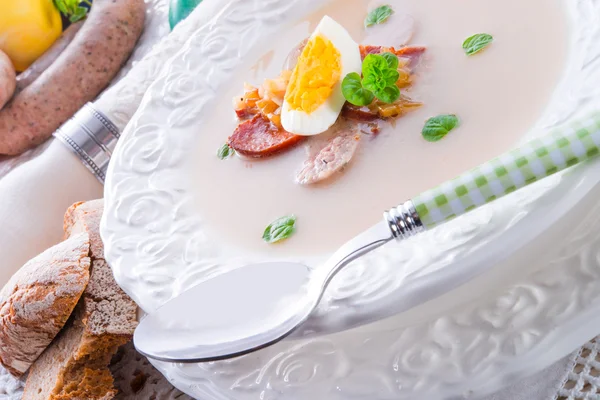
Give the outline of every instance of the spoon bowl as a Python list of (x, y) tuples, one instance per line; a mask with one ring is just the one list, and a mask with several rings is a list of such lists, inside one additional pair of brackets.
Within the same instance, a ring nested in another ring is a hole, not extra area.
[(299, 325), (306, 320), (318, 303), (320, 289), (311, 278), (311, 270), (303, 264), (286, 262), (266, 262), (245, 266), (204, 281), (168, 302), (153, 313), (144, 317), (134, 334), (134, 343), (139, 352), (150, 358), (171, 362), (190, 362), (213, 361), (245, 354), (273, 344), (287, 336)]

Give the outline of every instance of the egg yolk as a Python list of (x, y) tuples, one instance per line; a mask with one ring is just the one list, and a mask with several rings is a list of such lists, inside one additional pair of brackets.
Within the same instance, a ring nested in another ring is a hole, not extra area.
[(340, 53), (328, 39), (320, 35), (317, 35), (309, 41), (303, 50), (294, 69), (285, 95), (285, 99), (289, 104), (291, 109), (311, 113), (324, 103), (331, 94), (334, 86), (339, 81), (341, 74), (341, 57)]

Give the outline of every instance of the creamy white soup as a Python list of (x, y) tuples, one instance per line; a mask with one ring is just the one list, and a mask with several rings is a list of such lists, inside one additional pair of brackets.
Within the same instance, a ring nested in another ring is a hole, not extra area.
[[(208, 233), (219, 241), (246, 252), (257, 252), (276, 257), (319, 254), (331, 251), (379, 220), (383, 211), (511, 148), (530, 129), (545, 107), (561, 74), (567, 52), (567, 25), (561, 0), (393, 0), (382, 3), (363, 0), (340, 0), (331, 2), (308, 19), (294, 25), (265, 41), (233, 76), (199, 130), (199, 144), (192, 165), (197, 204), (205, 220)], [(234, 131), (238, 123), (232, 105), (232, 98), (242, 93), (244, 81), (259, 87), (264, 79), (278, 77), (289, 51), (310, 35), (325, 14), (344, 26), (358, 44), (400, 46), (405, 44), (426, 46), (427, 50), (415, 71), (413, 84), (402, 93), (424, 105), (384, 125), (378, 135), (363, 135), (355, 155), (344, 169), (323, 182), (311, 185), (300, 185), (294, 180), (307, 156), (307, 149), (315, 140), (301, 142), (291, 149), (271, 157), (252, 159), (236, 156), (221, 161), (215, 154)], [(460, 125), (437, 143), (424, 140), (421, 131), (426, 119), (441, 114), (457, 114)], [(293, 214), (296, 218), (296, 233), (288, 239), (274, 244), (265, 243), (262, 238), (265, 227), (279, 217)], [(462, 44), (467, 37), (478, 33), (490, 33), (495, 40), (484, 50), (472, 56), (465, 55)], [(365, 29), (364, 20), (369, 10), (388, 3), (395, 12), (385, 23)]]

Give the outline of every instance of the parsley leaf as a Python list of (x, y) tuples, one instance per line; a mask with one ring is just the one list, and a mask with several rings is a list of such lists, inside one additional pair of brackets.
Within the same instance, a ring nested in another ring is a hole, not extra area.
[(265, 242), (270, 243), (274, 243), (290, 237), (295, 231), (295, 227), (296, 217), (293, 215), (278, 218), (265, 228), (264, 232), (262, 237)]
[(462, 46), (466, 54), (466, 55), (470, 56), (475, 54), (481, 51), (491, 44), (493, 38), (490, 34), (481, 33), (480, 34), (476, 34), (469, 37), (463, 42)]
[(459, 125), (459, 121), (457, 116), (453, 114), (447, 114), (445, 115), (439, 115), (435, 117), (429, 118), (426, 122), (422, 130), (422, 134), (425, 140), (432, 142), (435, 142), (440, 140), (448, 134), (452, 130)]
[(378, 7), (369, 12), (364, 22), (365, 26), (368, 27), (376, 24), (380, 24), (386, 21), (393, 13), (393, 9), (388, 5), (385, 5)]

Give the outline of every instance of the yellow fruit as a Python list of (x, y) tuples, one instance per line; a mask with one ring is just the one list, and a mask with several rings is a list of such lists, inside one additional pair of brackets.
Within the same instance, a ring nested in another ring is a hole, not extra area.
[(23, 71), (49, 48), (60, 35), (62, 31), (62, 24), (59, 11), (55, 7), (52, 0), (0, 0), (0, 49), (8, 55), (17, 71)]

